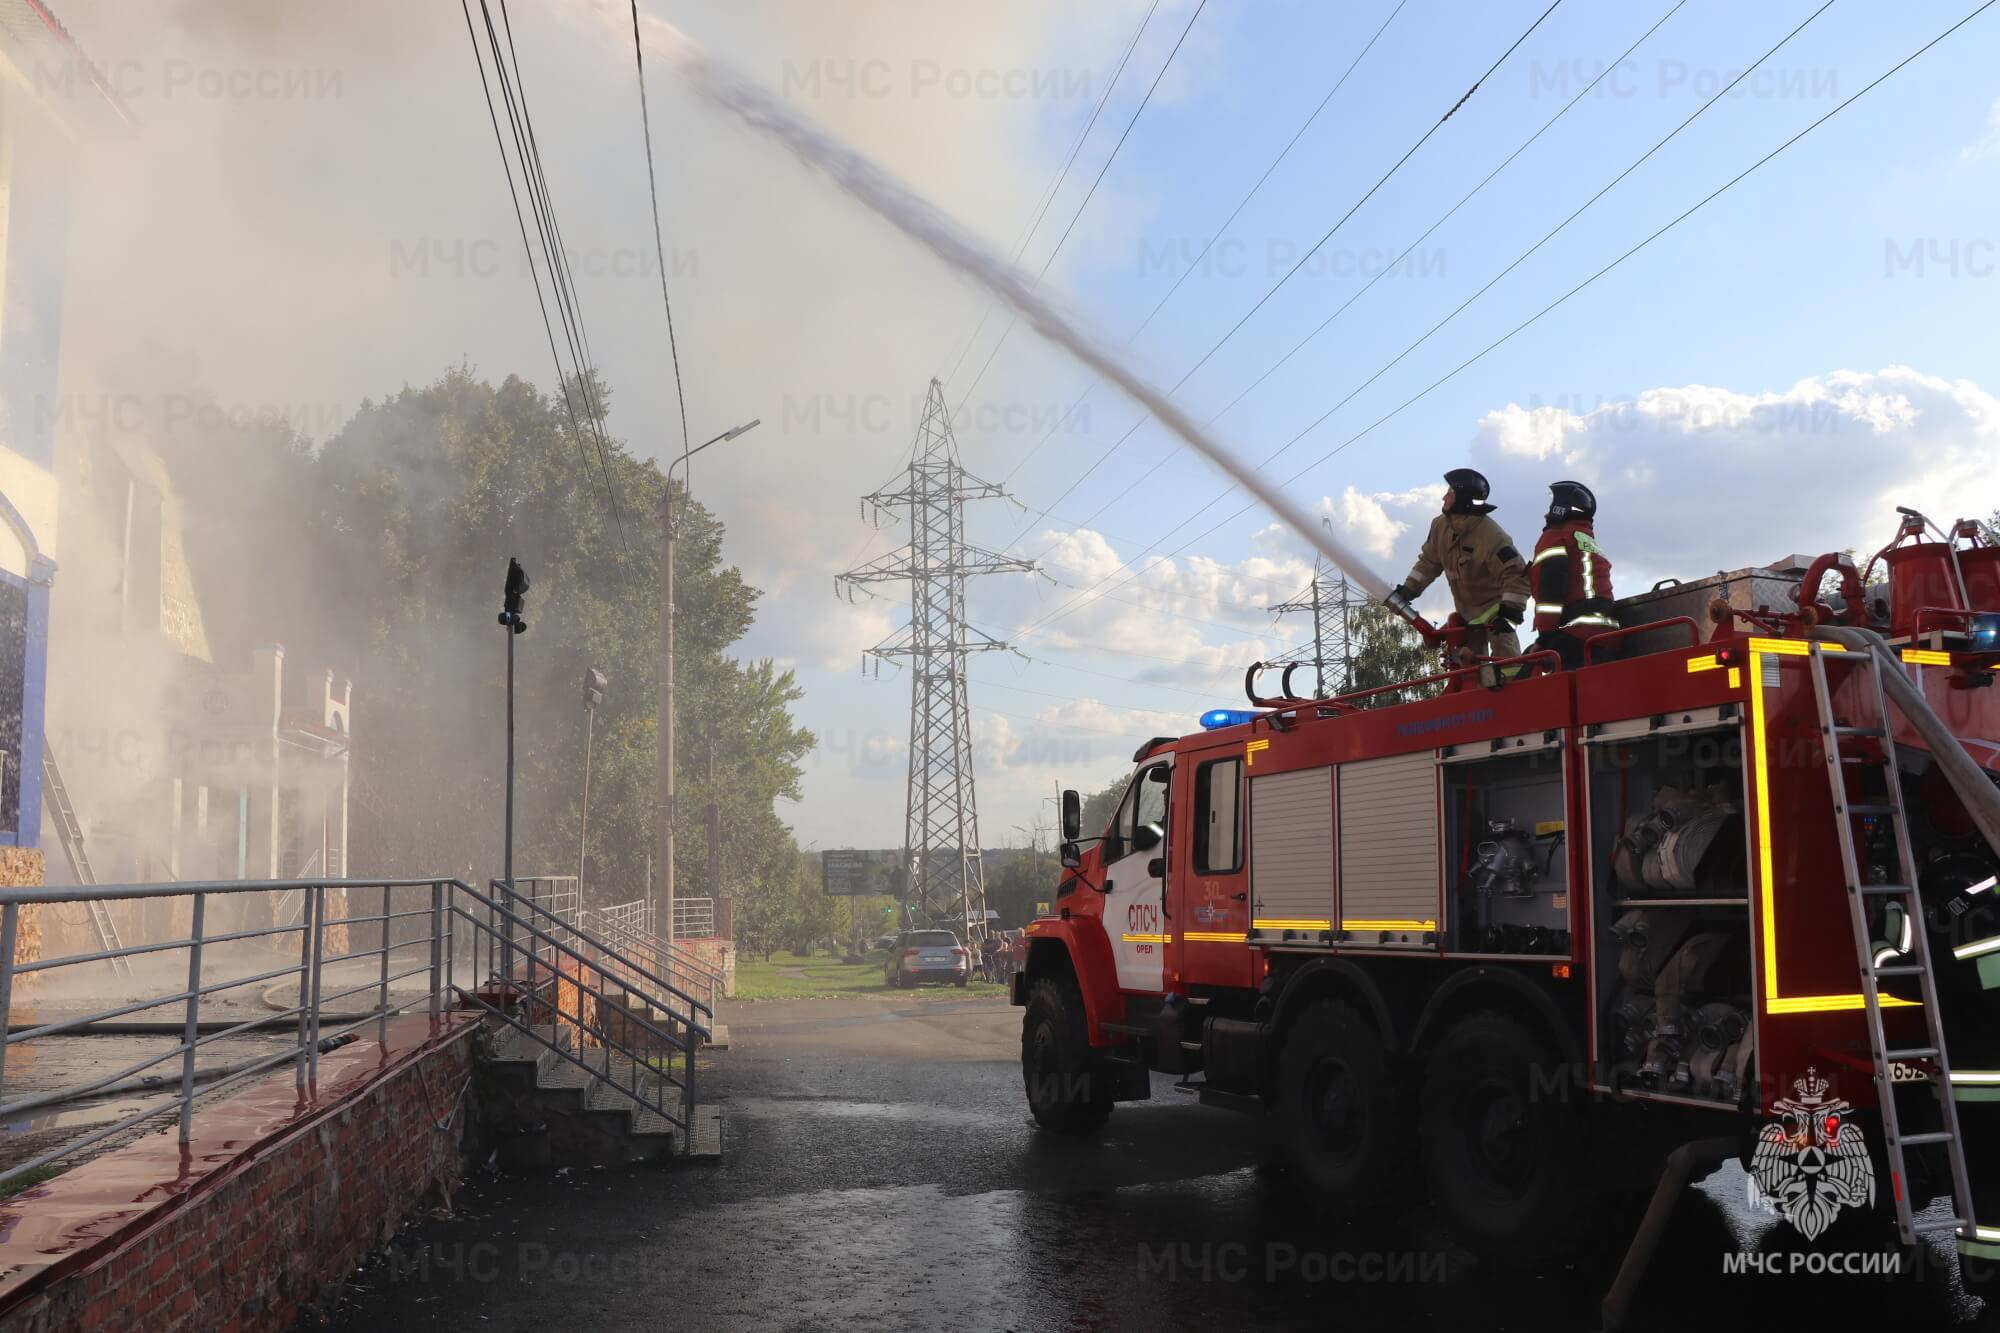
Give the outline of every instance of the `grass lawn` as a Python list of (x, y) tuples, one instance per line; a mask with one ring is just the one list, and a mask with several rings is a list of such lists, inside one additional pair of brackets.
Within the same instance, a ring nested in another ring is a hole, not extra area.
[[(736, 967), (736, 996), (737, 1000), (817, 998), (863, 993), (888, 993), (894, 989), (885, 984), (883, 955), (874, 953), (866, 963), (851, 964), (823, 955), (804, 959), (781, 950), (768, 961), (739, 955)], [(1003, 995), (1006, 988), (975, 979), (961, 992), (951, 985), (928, 984), (921, 989), (981, 996)]]

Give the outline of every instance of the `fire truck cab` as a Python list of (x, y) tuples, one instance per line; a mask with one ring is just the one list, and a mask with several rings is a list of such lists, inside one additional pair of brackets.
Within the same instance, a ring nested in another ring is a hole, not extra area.
[(1567, 671), (1547, 652), (1334, 698), (1283, 697), (1205, 715), (1200, 731), (1146, 743), (1109, 825), (1085, 839), (1066, 793), (1065, 870), (1014, 982), (1027, 1102), (1047, 1130), (1086, 1133), (1165, 1072), (1205, 1103), (1255, 1112), (1289, 1168), (1328, 1213), (1347, 1219), (1391, 1212), (1425, 1189), (1470, 1247), (1503, 1260), (1528, 1263), (1570, 1247), (1598, 1190), (1649, 1187), (1675, 1144), (1735, 1135), (1754, 1176), (1769, 1125), (1852, 1107), (1840, 1155), (1867, 1154), (1875, 1209), (1912, 1237), (1949, 1226), (1965, 1255), (2000, 1256), (2000, 984), (2000, 690), (2000, 554), (1972, 524), (1936, 533), (1911, 516), (1865, 572), (1840, 557), (1794, 558), (1628, 598), (1582, 668)]

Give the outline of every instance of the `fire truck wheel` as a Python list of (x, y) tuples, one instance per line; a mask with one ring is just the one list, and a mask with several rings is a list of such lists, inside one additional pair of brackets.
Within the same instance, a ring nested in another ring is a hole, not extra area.
[(1442, 1038), (1427, 1057), (1420, 1122), (1424, 1167), (1430, 1194), (1470, 1249), (1509, 1266), (1528, 1266), (1570, 1249), (1587, 1214), (1583, 1186), (1586, 1162), (1577, 1104), (1562, 1094), (1568, 1084), (1551, 1076), (1559, 1063), (1545, 1043), (1516, 1020), (1483, 1013), (1462, 1020)]
[(1381, 1215), (1409, 1197), (1395, 1182), (1410, 1158), (1412, 1128), (1404, 1085), (1375, 1028), (1344, 1003), (1322, 1000), (1301, 1016), (1288, 1032), (1281, 1052), (1277, 1128), (1288, 1161), (1320, 1211), (1340, 1221)]
[(1112, 1108), (1093, 1063), (1081, 997), (1072, 984), (1046, 977), (1032, 983), (1024, 1016), (1022, 1043), (1022, 1065), (1025, 1089), (1032, 1114), (1040, 1127), (1059, 1134), (1084, 1135), (1102, 1126)]

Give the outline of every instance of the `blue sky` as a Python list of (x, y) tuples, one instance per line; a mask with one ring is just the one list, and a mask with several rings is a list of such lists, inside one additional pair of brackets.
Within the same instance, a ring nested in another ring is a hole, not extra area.
[[(1401, 576), (1445, 468), (1470, 460), (1495, 476), (1502, 521), (1531, 543), (1549, 479), (1576, 474), (1596, 484), (1620, 587), (1882, 539), (1892, 502), (1988, 511), (2000, 420), (1992, 315), (2000, 289), (2000, 11), (1984, 15), (1572, 301), (1290, 487), (1302, 503), (1327, 506), (1384, 576)], [(120, 75), (148, 130), (127, 159), (98, 174), (108, 206), (78, 205), (76, 323), (183, 343), (187, 309), (205, 311), (199, 368), (225, 402), (277, 403), (322, 433), (363, 399), (459, 362), (547, 382), (547, 354), (457, 10), (366, 1), (269, 25), (147, 30), (145, 5), (77, 14), (79, 34)], [(861, 650), (902, 623), (906, 601), (835, 601), (832, 575), (902, 539), (864, 526), (854, 504), (905, 459), (927, 379), (945, 375), (956, 407), (1007, 321), (993, 316), (951, 373), (989, 298), (688, 94), (658, 61), (649, 88), (690, 428), (698, 440), (755, 415), (765, 426), (697, 464), (695, 492), (730, 524), (731, 554), (767, 595), (745, 650), (796, 668), (821, 745), (791, 820), (820, 846), (899, 842), (908, 677), (861, 675)], [(1117, 569), (1223, 489), (1210, 467), (1148, 424), (1060, 504), (1056, 500), (1139, 414), (1106, 388), (1041, 448), (1046, 428), (1089, 382), (1077, 366), (1017, 328), (979, 379), (958, 423), (966, 463), (1028, 506), (981, 505), (968, 518), (974, 539), (1045, 559), (1049, 576), (984, 579), (972, 592), (973, 620), (1035, 660), (989, 655), (971, 668), (985, 842), (1018, 841), (1057, 781), (1095, 787), (1122, 770), (1135, 743), (1237, 699), (1242, 665), (1297, 641), (1263, 609), (1298, 592), (1311, 563), (1302, 544), (1253, 509), (1126, 584)], [(726, 5), (646, 4), (899, 175), (1010, 255), (1151, 0), (940, 5), (910, 0), (772, 0)], [(1396, 4), (1210, 0), (1050, 268), (1046, 284), (1112, 346), (1126, 340)], [(1261, 459), (1375, 372), (1625, 168), (1817, 5), (1687, 0), (1618, 71), (1219, 424), (1234, 448)], [(1975, 0), (1836, 1), (1746, 82), (1273, 466), (1286, 478), (1534, 312), (1974, 8)], [(1546, 7), (1547, 0), (1408, 0), (1323, 114), (1131, 351), (1160, 384), (1177, 380)], [(644, 453), (678, 449), (628, 39), (586, 5), (515, 5), (543, 148), (620, 435)], [(1178, 395), (1200, 419), (1216, 413), (1425, 229), (1673, 5), (1566, 0)], [(1047, 259), (1195, 8), (1163, 0), (1022, 259), (1032, 273)], [(318, 69), (330, 94), (259, 101), (179, 97), (166, 52), (220, 68)], [(1240, 506), (1233, 498), (1165, 545), (1172, 551)], [(271, 340), (273, 312), (321, 312)], [(1111, 593), (1045, 621), (1087, 588)]]

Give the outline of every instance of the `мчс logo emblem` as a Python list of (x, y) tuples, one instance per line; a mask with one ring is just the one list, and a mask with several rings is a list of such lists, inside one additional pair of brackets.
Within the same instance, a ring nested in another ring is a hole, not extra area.
[(1750, 1204), (1775, 1210), (1810, 1240), (1823, 1234), (1843, 1208), (1872, 1206), (1875, 1194), (1873, 1168), (1860, 1127), (1851, 1117), (1852, 1107), (1843, 1099), (1826, 1097), (1831, 1084), (1810, 1068), (1805, 1077), (1794, 1081), (1795, 1096), (1774, 1103), (1780, 1118), (1760, 1131), (1750, 1168)]

